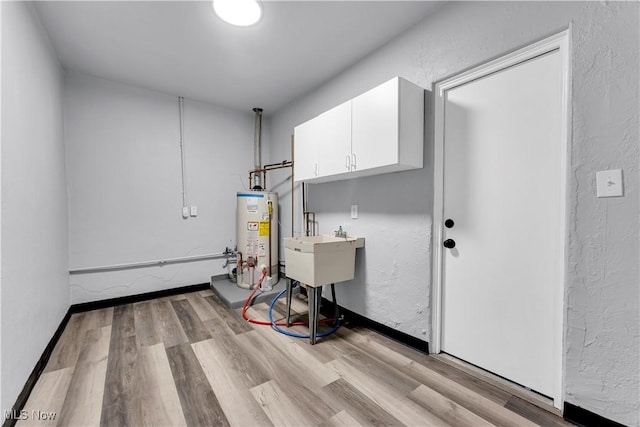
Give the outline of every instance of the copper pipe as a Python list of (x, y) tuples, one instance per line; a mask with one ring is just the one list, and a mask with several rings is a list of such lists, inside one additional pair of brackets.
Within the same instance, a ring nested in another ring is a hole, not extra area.
[[(256, 169), (249, 172), (249, 185), (250, 189), (255, 190), (255, 188), (251, 188), (252, 184), (255, 180), (255, 176), (258, 174), (262, 174), (262, 182), (263, 188), (260, 190), (267, 191), (267, 184), (266, 186), (267, 178), (267, 172), (273, 170), (288, 168), (293, 168), (293, 161), (285, 161), (278, 164), (272, 165), (268, 165), (260, 169)], [(293, 171), (292, 173), (292, 179), (293, 177)]]
[(273, 165), (268, 165), (262, 168), (250, 171), (251, 174), (265, 172), (278, 169), (288, 168), (292, 167), (293, 163), (294, 162), (288, 161), (286, 162)]
[(269, 239), (269, 265), (268, 269), (269, 271), (269, 275), (272, 279), (272, 235), (271, 231), (272, 221), (273, 209), (273, 205), (272, 201), (268, 201), (268, 209), (269, 215), (268, 219)]

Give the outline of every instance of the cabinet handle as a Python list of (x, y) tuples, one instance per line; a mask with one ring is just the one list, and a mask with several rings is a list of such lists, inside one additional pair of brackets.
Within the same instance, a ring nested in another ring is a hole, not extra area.
[(350, 171), (351, 169), (351, 157), (350, 155), (346, 155), (345, 160), (345, 165), (346, 169)]
[(352, 168), (351, 170), (355, 171), (356, 169), (356, 155), (354, 152), (352, 155), (352, 159), (351, 164)]
[(314, 174), (317, 178), (318, 174), (318, 162), (315, 162), (314, 167)]

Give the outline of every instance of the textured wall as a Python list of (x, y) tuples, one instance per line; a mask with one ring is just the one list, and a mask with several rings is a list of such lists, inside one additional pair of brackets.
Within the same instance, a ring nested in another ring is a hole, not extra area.
[[(584, 6), (582, 16), (575, 22), (573, 44), (573, 146), (572, 155), (573, 191), (570, 203), (571, 223), (569, 250), (569, 284), (567, 296), (566, 381), (568, 400), (628, 425), (638, 425), (640, 416), (640, 353), (639, 276), (639, 184), (638, 180), (639, 140), (639, 31), (639, 3), (625, 4), (616, 2)], [(624, 169), (625, 198), (595, 198), (595, 170)]]
[[(398, 74), (430, 90), (434, 82), (566, 28), (572, 26), (572, 134), (569, 185), (569, 221), (565, 340), (565, 400), (627, 425), (639, 425), (640, 304), (638, 263), (639, 259), (638, 146), (639, 92), (638, 88), (639, 6), (637, 2), (460, 2), (448, 4), (420, 24), (270, 117), (271, 160), (289, 158), (289, 138), (294, 126)], [(309, 186), (309, 208), (317, 212), (321, 232), (330, 232), (342, 223), (351, 234), (366, 236), (366, 246), (358, 259), (358, 274), (353, 282), (337, 286), (341, 304), (374, 320), (425, 340), (430, 334), (430, 281), (432, 186), (432, 127), (426, 129), (424, 170)], [(625, 176), (625, 198), (595, 199), (595, 171), (621, 167)], [(349, 205), (360, 204), (360, 220), (349, 220)], [(290, 214), (283, 208), (284, 233), (289, 233)], [(428, 100), (427, 124), (433, 121), (432, 100)], [(302, 231), (301, 220), (296, 223), (297, 235)], [(281, 198), (283, 205), (289, 202), (288, 194)]]
[[(78, 74), (70, 73), (65, 77), (65, 139), (69, 193), (69, 263), (71, 269), (217, 253), (235, 244), (235, 193), (247, 186), (246, 173), (253, 165), (253, 113), (227, 110), (185, 99), (184, 115), (187, 195), (189, 204), (198, 206), (198, 216), (184, 221), (181, 214), (182, 200), (180, 161), (178, 101), (176, 97)], [(78, 303), (131, 295), (208, 282), (210, 276), (224, 273), (221, 259), (108, 272), (71, 275), (71, 303)]]
[(2, 2), (2, 206), (1, 211), (2, 277), (1, 342), (2, 352), (1, 410), (10, 410), (31, 372), (69, 307), (67, 241), (67, 197), (66, 192), (62, 116), (62, 70), (45, 34), (30, 4), (26, 2)]

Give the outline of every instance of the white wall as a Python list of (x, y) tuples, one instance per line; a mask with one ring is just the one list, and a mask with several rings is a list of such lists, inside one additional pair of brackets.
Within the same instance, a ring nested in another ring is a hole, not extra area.
[(2, 2), (2, 209), (1, 243), (2, 247), (2, 310), (1, 314), (2, 344), (2, 392), (1, 409), (8, 410), (14, 404), (28, 377), (69, 307), (68, 272), (67, 198), (65, 180), (62, 105), (62, 70), (30, 3), (23, 2)]
[[(176, 97), (79, 74), (68, 73), (65, 79), (65, 139), (69, 196), (69, 261), (71, 269), (216, 253), (235, 245), (235, 193), (248, 187), (247, 175), (253, 164), (253, 113), (228, 110), (186, 99), (184, 114), (184, 138), (186, 149), (186, 179), (189, 204), (198, 206), (198, 216), (184, 220), (181, 214), (182, 200), (180, 163), (178, 102)], [(75, 275), (71, 275), (71, 303), (78, 303), (131, 295), (208, 282), (211, 275), (223, 274), (223, 259), (219, 259), (154, 267)]]
[[(623, 424), (639, 426), (640, 300), (638, 285), (639, 234), (638, 137), (639, 94), (638, 84), (639, 4), (618, 2), (451, 2), (411, 30), (270, 117), (271, 160), (288, 157), (290, 136), (294, 126), (398, 74), (428, 89), (439, 80), (572, 25), (573, 142), (571, 146), (567, 296), (565, 341), (565, 400)], [(330, 232), (342, 223), (349, 233), (367, 238), (354, 282), (336, 287), (340, 304), (372, 319), (426, 341), (431, 333), (430, 281), (432, 190), (432, 100), (428, 94), (425, 169), (340, 182), (310, 185), (309, 208), (317, 213), (322, 233)], [(595, 199), (595, 170), (623, 168), (625, 176), (625, 198)], [(360, 205), (360, 219), (351, 221), (348, 209), (353, 202)], [(282, 209), (282, 223), (289, 224), (288, 209)], [(296, 232), (302, 232), (301, 221), (297, 221)], [(281, 197), (281, 203), (289, 204), (289, 197)]]

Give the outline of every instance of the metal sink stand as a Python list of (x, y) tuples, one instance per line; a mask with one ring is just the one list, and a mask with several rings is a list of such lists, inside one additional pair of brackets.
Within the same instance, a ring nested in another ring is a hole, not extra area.
[[(322, 293), (323, 286), (307, 286), (309, 322), (309, 334), (310, 344), (314, 345), (317, 339), (318, 319), (322, 298)], [(290, 326), (290, 321), (291, 303), (293, 292), (292, 280), (289, 278), (286, 279), (287, 288), (286, 295), (286, 322), (287, 326)], [(331, 283), (331, 288), (332, 298), (335, 309), (335, 316), (337, 322), (338, 320), (338, 306), (336, 301), (335, 284)]]

